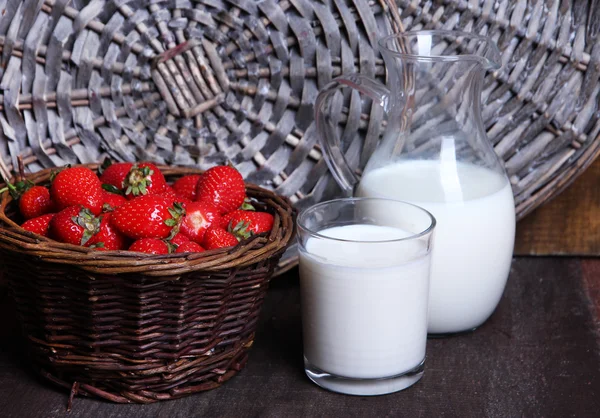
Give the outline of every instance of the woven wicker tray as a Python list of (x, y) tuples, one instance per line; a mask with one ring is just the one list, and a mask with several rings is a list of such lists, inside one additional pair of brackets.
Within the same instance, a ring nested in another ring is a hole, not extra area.
[[(106, 154), (117, 160), (153, 160), (160, 163), (204, 168), (230, 159), (247, 179), (289, 197), (298, 208), (336, 196), (339, 191), (321, 158), (313, 122), (313, 104), (319, 88), (338, 75), (360, 71), (384, 80), (385, 70), (377, 50), (376, 39), (393, 31), (387, 0), (374, 1), (360, 0), (175, 0), (163, 1), (91, 0), (0, 0), (0, 171), (8, 177), (20, 154), (30, 172), (57, 165), (97, 162)], [(483, 116), (489, 136), (506, 165), (512, 183), (519, 219), (561, 191), (594, 160), (599, 150), (600, 7), (595, 0), (574, 2), (553, 0), (419, 0), (397, 0), (406, 30), (439, 28), (472, 31), (491, 36), (503, 50), (503, 69), (486, 77)], [(358, 172), (366, 159), (361, 146), (364, 133), (381, 120), (371, 117), (371, 106), (349, 95), (346, 122), (360, 133), (344, 146), (353, 154)], [(282, 260), (281, 269), (296, 262), (293, 250)]]

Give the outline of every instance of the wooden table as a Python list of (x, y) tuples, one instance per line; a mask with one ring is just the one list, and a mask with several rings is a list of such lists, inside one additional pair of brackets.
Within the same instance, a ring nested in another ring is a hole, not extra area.
[(327, 392), (312, 384), (303, 373), (298, 280), (295, 269), (272, 282), (248, 365), (239, 375), (218, 389), (178, 400), (147, 405), (117, 405), (86, 398), (76, 398), (71, 413), (66, 415), (67, 395), (36, 377), (28, 368), (17, 338), (18, 332), (5, 291), (2, 295), (2, 320), (0, 327), (0, 415), (4, 417), (189, 417), (193, 416), (220, 417), (360, 417), (400, 416), (423, 417), (433, 416), (490, 417), (538, 417), (597, 416), (600, 406), (600, 260), (569, 258), (516, 258), (506, 291), (496, 312), (486, 324), (472, 334), (428, 341), (426, 371), (422, 380), (406, 391), (379, 397), (354, 397)]

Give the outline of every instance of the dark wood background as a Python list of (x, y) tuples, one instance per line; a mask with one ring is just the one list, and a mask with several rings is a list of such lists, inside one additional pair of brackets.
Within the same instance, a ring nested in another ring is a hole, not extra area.
[(515, 255), (565, 255), (600, 256), (600, 159), (598, 159), (562, 193), (551, 201), (539, 208), (517, 224), (517, 231)]

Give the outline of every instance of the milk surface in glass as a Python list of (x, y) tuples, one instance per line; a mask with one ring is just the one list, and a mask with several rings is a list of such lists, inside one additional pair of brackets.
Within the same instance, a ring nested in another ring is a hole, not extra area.
[(357, 195), (363, 197), (384, 197), (407, 201), (422, 207), (432, 213), (437, 222), (432, 258), (429, 309), (429, 333), (435, 334), (452, 333), (473, 329), (480, 325), (492, 314), (502, 295), (509, 273), (513, 250), (515, 231), (515, 216), (513, 195), (507, 179), (487, 169), (465, 163), (430, 161), (407, 161), (368, 171), (359, 184)]
[[(328, 228), (318, 233), (338, 240), (309, 238), (304, 248), (300, 248), (300, 270), (304, 351), (306, 361), (317, 368), (334, 375), (356, 379), (391, 377), (407, 371), (422, 363), (425, 357), (429, 263), (430, 252), (425, 249), (426, 243), (417, 239), (410, 241), (392, 241), (412, 235), (400, 229), (384, 226), (358, 224)], [(335, 385), (328, 387), (335, 390)]]

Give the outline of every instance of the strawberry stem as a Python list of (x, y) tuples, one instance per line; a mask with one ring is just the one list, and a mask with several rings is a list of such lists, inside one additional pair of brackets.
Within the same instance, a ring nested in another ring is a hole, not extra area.
[(123, 195), (123, 192), (113, 185), (107, 184), (102, 184), (102, 189), (110, 193), (121, 195)]
[(125, 183), (126, 188), (125, 195), (133, 194), (135, 196), (144, 195), (148, 193), (147, 187), (151, 185), (152, 181), (151, 177), (154, 172), (151, 168), (147, 167), (143, 167), (141, 168), (134, 164), (129, 172), (130, 173), (126, 176)]

